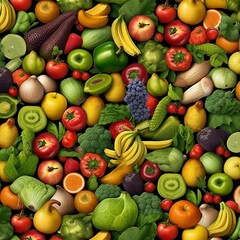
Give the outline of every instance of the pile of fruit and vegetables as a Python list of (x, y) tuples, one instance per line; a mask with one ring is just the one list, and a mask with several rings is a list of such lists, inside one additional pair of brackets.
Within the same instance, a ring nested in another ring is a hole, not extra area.
[(50, 239), (79, 240), (151, 240), (155, 239), (168, 240), (180, 239), (185, 240), (240, 240), (240, 0), (162, 0), (0, 0), (0, 240)]

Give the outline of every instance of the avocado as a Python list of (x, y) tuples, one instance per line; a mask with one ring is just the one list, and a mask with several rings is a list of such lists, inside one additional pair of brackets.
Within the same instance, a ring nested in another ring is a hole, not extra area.
[(93, 76), (86, 81), (84, 85), (84, 92), (93, 95), (98, 95), (103, 93), (109, 89), (111, 87), (112, 83), (112, 79), (111, 75), (107, 74), (104, 74), (100, 73)]
[(0, 118), (5, 119), (11, 117), (16, 114), (17, 110), (17, 104), (20, 102), (17, 99), (12, 97), (6, 93), (0, 93)]
[(10, 86), (11, 87), (13, 84), (13, 80), (11, 71), (7, 68), (3, 66), (4, 67), (0, 67), (0, 93), (7, 93)]
[(33, 50), (36, 51), (38, 51), (43, 42), (45, 42), (56, 29), (66, 20), (71, 16), (77, 16), (77, 12), (73, 10), (59, 15), (57, 18), (50, 22), (38, 27), (34, 28), (30, 30), (24, 35), (24, 39), (26, 43), (27, 47), (27, 51), (29, 52)]
[(39, 52), (40, 56), (44, 58), (46, 60), (50, 60), (52, 57), (52, 53), (54, 46), (58, 46), (59, 50), (64, 50), (68, 37), (71, 32), (76, 20), (77, 20), (77, 16), (75, 15), (73, 15), (68, 18), (68, 19), (61, 23), (59, 27), (50, 35), (45, 42), (44, 41), (40, 47)]

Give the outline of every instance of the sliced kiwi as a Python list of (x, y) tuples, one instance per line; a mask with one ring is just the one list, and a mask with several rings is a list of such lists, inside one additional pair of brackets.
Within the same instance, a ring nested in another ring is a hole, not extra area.
[(19, 100), (8, 95), (9, 94), (4, 93), (0, 93), (0, 118), (6, 119), (7, 118), (11, 117), (16, 114), (17, 110), (17, 106), (19, 102)]
[(111, 75), (107, 74), (100, 74), (100, 73), (93, 76), (86, 81), (84, 85), (84, 92), (93, 95), (98, 95), (103, 93), (109, 89), (111, 87), (112, 83), (112, 79)]

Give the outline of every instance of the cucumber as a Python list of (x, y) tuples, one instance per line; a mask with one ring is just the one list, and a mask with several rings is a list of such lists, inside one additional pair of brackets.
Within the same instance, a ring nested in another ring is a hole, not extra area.
[(112, 28), (108, 25), (104, 26), (104, 27), (96, 29), (84, 29), (81, 35), (83, 41), (82, 46), (82, 48), (84, 48), (88, 50), (92, 50), (97, 46), (109, 40), (112, 40), (111, 29)]

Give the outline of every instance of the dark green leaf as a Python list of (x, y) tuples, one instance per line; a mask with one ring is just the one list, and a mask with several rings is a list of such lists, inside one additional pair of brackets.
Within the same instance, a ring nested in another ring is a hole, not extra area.
[(197, 188), (197, 205), (198, 207), (201, 203), (202, 199), (202, 193), (199, 188), (198, 190)]
[(0, 223), (9, 222), (11, 218), (11, 209), (9, 207), (2, 205), (0, 205)]
[(176, 87), (171, 84), (169, 84), (168, 92), (168, 96), (172, 99), (171, 100), (175, 101), (182, 100), (183, 96), (183, 89), (179, 87)]
[(50, 121), (48, 121), (46, 128), (47, 132), (49, 132), (56, 136), (58, 138), (59, 137), (58, 134), (58, 129), (56, 124)]
[(13, 234), (13, 229), (12, 225), (8, 222), (7, 222), (3, 224), (0, 224), (0, 240), (9, 240)]
[(150, 224), (145, 224), (141, 229), (140, 227), (140, 231), (139, 231), (136, 239), (141, 240), (150, 240), (155, 239), (155, 238), (157, 234), (157, 227), (156, 223), (148, 223)]
[(138, 227), (133, 226), (133, 227), (128, 228), (119, 236), (118, 240), (135, 240), (139, 238), (137, 238), (139, 231), (140, 231)]
[(60, 142), (66, 133), (66, 131), (62, 123), (60, 122), (59, 121), (58, 128), (58, 139)]
[(196, 206), (197, 202), (197, 197), (194, 191), (188, 188), (186, 194), (185, 193), (185, 198), (189, 201), (195, 204)]

